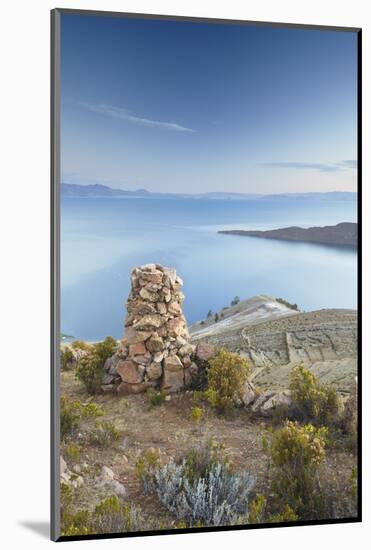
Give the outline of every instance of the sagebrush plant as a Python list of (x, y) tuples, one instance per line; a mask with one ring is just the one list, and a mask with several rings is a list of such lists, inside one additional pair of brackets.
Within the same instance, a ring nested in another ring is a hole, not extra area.
[(184, 463), (180, 464), (168, 463), (155, 472), (155, 490), (161, 503), (180, 520), (191, 526), (202, 524), (208, 526), (231, 525), (247, 521), (248, 505), (249, 496), (254, 483), (251, 475), (245, 472), (236, 474), (227, 466), (221, 463), (213, 464), (203, 477), (198, 477), (192, 482), (188, 480)]
[(240, 474), (233, 471), (227, 459), (221, 457), (221, 446), (212, 441), (204, 445), (191, 450), (177, 462), (161, 465), (158, 454), (153, 451), (147, 452), (136, 464), (137, 475), (142, 480), (145, 493), (155, 493), (163, 505), (176, 516), (177, 520), (187, 526), (198, 527), (206, 525), (224, 525), (247, 522), (248, 498), (253, 485), (253, 478), (246, 471)]
[(94, 403), (83, 404), (80, 400), (72, 400), (62, 395), (60, 405), (60, 420), (61, 438), (64, 439), (68, 436), (73, 436), (80, 426), (84, 419), (95, 418), (105, 415), (102, 407)]
[(107, 337), (104, 341), (91, 345), (88, 350), (87, 353), (80, 358), (77, 363), (76, 374), (76, 378), (83, 383), (88, 393), (93, 394), (98, 393), (101, 389), (103, 373), (103, 368), (105, 361), (117, 351), (118, 345), (116, 340), (111, 337)]
[(206, 396), (212, 406), (222, 411), (232, 408), (242, 400), (244, 390), (250, 371), (249, 363), (242, 357), (236, 353), (230, 352), (222, 348), (209, 362), (210, 366), (208, 370), (208, 388), (206, 391)]
[(263, 447), (266, 451), (271, 461), (271, 489), (276, 499), (278, 508), (288, 505), (301, 519), (312, 518), (318, 507), (318, 469), (325, 457), (325, 449), (328, 432), (326, 427), (316, 428), (311, 425), (302, 426), (289, 420), (284, 427), (273, 432), (270, 441), (263, 441)]
[(300, 365), (292, 370), (290, 377), (290, 388), (293, 401), (296, 406), (301, 420), (317, 425), (322, 425), (330, 427), (335, 427), (339, 422), (343, 411), (342, 400), (334, 388), (321, 384), (312, 372)]
[(112, 422), (107, 422), (97, 421), (94, 429), (89, 432), (89, 439), (91, 444), (98, 447), (105, 448), (109, 447), (120, 439), (121, 433), (115, 426)]

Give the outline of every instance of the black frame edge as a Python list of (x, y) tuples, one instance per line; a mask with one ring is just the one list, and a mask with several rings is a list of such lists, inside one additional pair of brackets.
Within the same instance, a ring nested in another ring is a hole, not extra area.
[(359, 521), (362, 521), (363, 490), (362, 481), (362, 380), (362, 283), (362, 160), (362, 62), (362, 28), (357, 33), (357, 212), (358, 234), (357, 263), (357, 293), (358, 321), (357, 376), (358, 423), (357, 428), (358, 445), (357, 466), (358, 500), (357, 505)]
[(50, 517), (50, 538), (54, 541), (59, 540), (60, 534), (60, 453), (59, 449), (60, 443), (60, 424), (59, 420), (60, 410), (59, 350), (60, 328), (60, 267), (59, 263), (60, 253), (60, 203), (59, 199), (60, 187), (60, 141), (59, 137), (60, 125), (60, 10), (51, 10), (51, 19), (50, 61), (51, 67), (50, 106), (51, 117), (50, 124), (50, 145), (51, 149), (50, 160), (50, 175), (51, 237), (50, 241), (51, 283), (50, 287), (51, 297), (51, 322), (50, 363), (51, 381), (50, 396), (51, 406), (50, 441), (51, 445), (50, 458), (51, 486), (50, 500), (51, 504)]
[(268, 27), (266, 26), (277, 27), (283, 27), (304, 29), (313, 30), (326, 30), (348, 32), (357, 32), (362, 29), (359, 27), (350, 27), (313, 24), (292, 23), (282, 22), (260, 21), (217, 18), (210, 18), (198, 16), (185, 16), (166, 14), (140, 13), (134, 12), (118, 12), (112, 11), (96, 10), (65, 8), (57, 8), (55, 10), (62, 14), (93, 16), (119, 17), (126, 18), (142, 19), (176, 21), (180, 21), (200, 23), (225, 24), (229, 24), (255, 26)]

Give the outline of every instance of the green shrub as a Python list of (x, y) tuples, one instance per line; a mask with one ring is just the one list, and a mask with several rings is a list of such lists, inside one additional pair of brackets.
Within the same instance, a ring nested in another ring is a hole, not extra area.
[(149, 388), (146, 393), (147, 393), (151, 407), (160, 406), (164, 404), (166, 399), (166, 393), (163, 391), (157, 391), (153, 388)]
[(278, 506), (287, 505), (302, 519), (308, 518), (312, 519), (318, 507), (318, 469), (325, 457), (325, 445), (328, 432), (326, 427), (316, 428), (311, 425), (301, 426), (295, 423), (288, 421), (284, 427), (272, 433), (270, 443), (262, 444), (266, 448), (272, 464), (271, 479), (272, 479), (271, 488)]
[(103, 408), (99, 405), (95, 403), (91, 402), (86, 404), (81, 404), (82, 417), (87, 418), (97, 418), (103, 416), (104, 416), (105, 412)]
[(357, 386), (354, 386), (351, 391), (351, 393), (345, 405), (344, 409), (344, 413), (341, 420), (340, 425), (342, 440), (343, 447), (344, 447), (354, 453), (358, 452), (357, 451), (358, 437), (358, 432), (357, 428), (358, 424), (358, 414), (357, 391)]
[(335, 389), (329, 387), (320, 383), (312, 372), (306, 369), (302, 366), (297, 366), (291, 373), (290, 388), (292, 395), (292, 399), (298, 410), (300, 419), (318, 426), (322, 425), (330, 427), (334, 427), (339, 423), (343, 409), (341, 400)]
[(72, 504), (75, 496), (69, 486), (61, 484), (61, 535), (68, 536), (94, 534), (119, 533), (142, 530), (145, 525), (144, 521), (139, 509), (127, 502), (123, 502), (115, 495), (109, 496), (96, 505), (92, 512), (86, 509), (73, 511)]
[(262, 495), (258, 493), (255, 498), (250, 504), (249, 511), (249, 524), (259, 524), (265, 522), (265, 514), (266, 502), (267, 504), (266, 498)]
[(203, 419), (205, 410), (200, 407), (193, 407), (191, 411), (191, 420), (195, 422), (196, 423), (198, 423)]
[(116, 533), (138, 531), (144, 528), (145, 524), (139, 509), (129, 503), (120, 501), (116, 495), (112, 495), (101, 501), (95, 508), (91, 518), (91, 531), (94, 533)]
[(230, 305), (233, 306), (237, 305), (240, 301), (240, 298), (237, 296), (235, 296), (231, 301)]
[(80, 402), (76, 401), (72, 401), (65, 397), (61, 397), (60, 416), (60, 420), (61, 438), (64, 439), (67, 435), (71, 435), (76, 431), (80, 424), (81, 420), (81, 415)]
[(64, 439), (68, 436), (72, 436), (80, 426), (83, 419), (94, 418), (104, 415), (103, 408), (93, 402), (86, 405), (82, 404), (80, 400), (71, 400), (64, 396), (61, 397), (60, 414), (60, 418), (61, 438)]
[(79, 340), (74, 340), (70, 345), (73, 349), (78, 350), (87, 351), (91, 348), (91, 344), (86, 343), (85, 341)]
[(293, 522), (298, 520), (298, 516), (292, 509), (289, 505), (285, 504), (282, 509), (282, 511), (269, 515), (267, 512), (267, 499), (259, 493), (251, 503), (249, 509), (249, 524), (274, 523), (289, 522)]
[(103, 367), (106, 359), (112, 356), (116, 352), (118, 345), (116, 341), (112, 337), (108, 337), (102, 342), (96, 343), (89, 347), (89, 351), (84, 356), (80, 358), (77, 364), (76, 377), (84, 384), (87, 391), (92, 394), (99, 392), (101, 389), (103, 373)]
[(116, 428), (114, 424), (110, 422), (96, 422), (95, 429), (90, 432), (89, 435), (90, 443), (95, 446), (103, 448), (107, 448), (115, 442), (119, 440), (121, 435), (120, 431)]
[(67, 347), (65, 347), (60, 349), (60, 359), (61, 369), (64, 370), (68, 370), (72, 368), (74, 357), (73, 352)]
[(292, 522), (298, 521), (299, 517), (298, 516), (291, 507), (287, 504), (283, 508), (282, 512), (279, 512), (271, 516), (270, 515), (269, 522), (271, 523)]
[(211, 405), (216, 408), (222, 411), (230, 408), (237, 404), (242, 399), (245, 386), (250, 370), (248, 362), (243, 358), (237, 354), (221, 349), (214, 358), (209, 361), (210, 367), (208, 370), (208, 387), (206, 395)]
[(96, 355), (95, 351), (89, 352), (78, 361), (76, 373), (76, 377), (84, 384), (86, 389), (90, 394), (94, 394), (99, 392), (101, 388), (102, 383), (103, 371), (103, 366), (100, 358)]
[(159, 456), (159, 452), (154, 449), (150, 448), (143, 452), (141, 456), (137, 461), (135, 465), (135, 471), (138, 478), (143, 484), (145, 492), (148, 492), (153, 484), (155, 472), (159, 466), (160, 462)]
[(79, 460), (80, 456), (80, 447), (74, 443), (72, 441), (65, 449), (65, 454), (68, 459), (73, 462), (77, 462)]
[(61, 507), (61, 535), (64, 536), (85, 535), (89, 534), (89, 511), (84, 509), (76, 512), (72, 510), (73, 494), (72, 489), (66, 484), (62, 482), (60, 495)]

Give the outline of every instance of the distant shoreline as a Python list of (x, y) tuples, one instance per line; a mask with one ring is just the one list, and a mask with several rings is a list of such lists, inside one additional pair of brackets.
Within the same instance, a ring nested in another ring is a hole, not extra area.
[(186, 193), (151, 192), (145, 189), (130, 190), (118, 189), (114, 189), (104, 185), (84, 185), (61, 183), (61, 198), (103, 198), (148, 199), (186, 199), (201, 200), (205, 199), (210, 200), (244, 200), (248, 201), (255, 200), (280, 200), (284, 199), (297, 200), (308, 200), (313, 199), (328, 200), (351, 201), (356, 200), (357, 192), (342, 192), (338, 191), (328, 192), (281, 193), (273, 194), (242, 193), (234, 192), (224, 192)]
[(304, 242), (331, 245), (336, 246), (357, 247), (357, 233), (358, 235), (357, 223), (345, 222), (332, 226), (302, 228), (296, 226), (264, 231), (258, 230), (221, 230), (217, 233), (223, 234), (270, 239), (282, 240), (294, 242)]

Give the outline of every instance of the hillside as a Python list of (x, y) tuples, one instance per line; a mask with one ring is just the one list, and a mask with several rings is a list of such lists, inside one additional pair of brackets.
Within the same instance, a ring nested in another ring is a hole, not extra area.
[(302, 363), (311, 369), (323, 382), (332, 384), (345, 394), (354, 382), (357, 371), (357, 312), (353, 310), (332, 309), (315, 311), (307, 313), (294, 311), (279, 303), (275, 299), (265, 296), (256, 296), (224, 311), (225, 318), (216, 323), (209, 321), (206, 325), (195, 324), (189, 329), (194, 342), (206, 341), (239, 353), (247, 357), (254, 367), (253, 379), (261, 388), (272, 387), (278, 388), (287, 387), (289, 374), (293, 366)]
[(288, 227), (279, 229), (263, 231), (257, 230), (224, 230), (217, 232), (223, 234), (282, 240), (309, 242), (341, 246), (357, 246), (357, 223), (340, 223), (334, 226), (314, 227), (307, 228), (295, 227)]
[(281, 303), (277, 299), (264, 295), (260, 295), (241, 301), (233, 306), (225, 308), (218, 313), (219, 321), (215, 323), (214, 317), (205, 320), (194, 324), (190, 328), (190, 332), (193, 340), (214, 336), (221, 335), (222, 339), (225, 333), (233, 330), (242, 329), (248, 325), (269, 319), (274, 319), (297, 314), (298, 312)]

